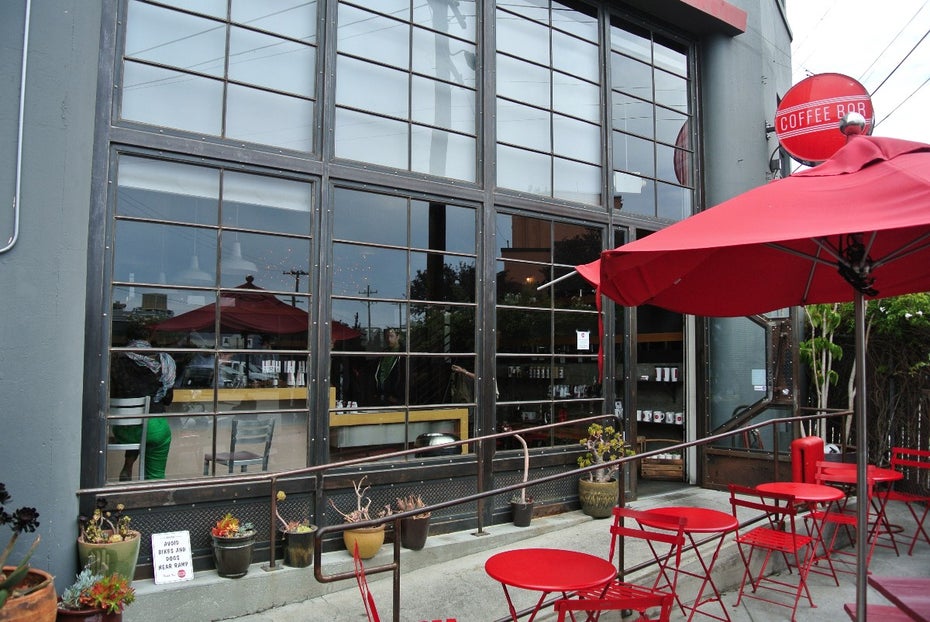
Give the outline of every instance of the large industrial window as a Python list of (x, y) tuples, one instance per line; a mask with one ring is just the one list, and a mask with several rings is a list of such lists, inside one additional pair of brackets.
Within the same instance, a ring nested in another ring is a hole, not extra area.
[[(122, 155), (115, 160), (117, 186), (113, 219), (109, 373), (108, 444), (138, 441), (143, 428), (117, 429), (123, 414), (112, 400), (149, 395), (145, 461), (124, 449), (107, 451), (107, 479), (178, 478), (251, 470), (300, 468), (307, 464), (309, 350), (308, 346), (310, 301), (308, 280), (311, 252), (311, 185), (303, 181), (222, 168)], [(259, 454), (259, 463), (241, 464), (222, 460), (230, 452), (233, 433), (254, 422), (275, 422), (270, 448), (240, 445), (237, 449)]]
[(476, 267), (477, 210), (449, 202), (336, 188), (333, 196), (332, 359), (330, 374), (330, 452), (334, 458), (377, 453), (406, 447), (408, 443), (429, 443), (434, 435), (466, 439), (473, 428), (477, 297)]
[(600, 71), (598, 23), (595, 9), (578, 3), (544, 1), (529, 3), (499, 3), (495, 14), (497, 50), (496, 58), (497, 186), (567, 200), (595, 205), (602, 203)]
[(277, 0), (273, 1), (233, 0), (193, 2), (186, 0), (164, 0), (156, 4), (140, 0), (130, 0), (128, 5), (122, 78), (120, 118), (150, 125), (305, 152), (313, 151), (315, 116), (317, 61), (317, 2), (313, 0)]
[(610, 76), (613, 209), (629, 214), (658, 218), (673, 221), (680, 220), (692, 214), (694, 195), (693, 162), (695, 129), (691, 104), (693, 98), (687, 47), (646, 29), (616, 21), (610, 26)]
[(395, 2), (339, 3), (337, 22), (336, 101), (334, 136), (336, 157), (473, 182), (477, 179), (477, 158), (476, 69), (477, 63), (475, 2), (467, 0), (452, 2)]
[[(571, 274), (575, 265), (595, 260), (601, 251), (603, 232), (600, 228), (539, 217), (500, 213), (497, 218), (497, 308), (496, 312), (498, 405), (496, 425), (501, 429), (518, 429), (603, 413), (603, 399), (598, 369), (599, 328), (595, 289), (576, 273), (540, 290), (540, 285)], [(575, 444), (584, 430), (565, 427), (553, 432), (531, 433), (526, 440), (532, 445)], [(503, 446), (512, 446), (513, 441), (506, 441)]]

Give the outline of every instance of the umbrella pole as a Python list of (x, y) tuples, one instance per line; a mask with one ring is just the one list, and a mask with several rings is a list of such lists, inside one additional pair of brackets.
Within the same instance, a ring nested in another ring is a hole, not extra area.
[(857, 561), (856, 584), (856, 620), (866, 620), (867, 589), (866, 582), (868, 571), (867, 567), (868, 511), (869, 505), (867, 481), (867, 444), (866, 403), (865, 320), (866, 302), (863, 294), (857, 289), (855, 294), (854, 303), (855, 359), (856, 372), (855, 383), (856, 438), (857, 452), (857, 526), (856, 549)]

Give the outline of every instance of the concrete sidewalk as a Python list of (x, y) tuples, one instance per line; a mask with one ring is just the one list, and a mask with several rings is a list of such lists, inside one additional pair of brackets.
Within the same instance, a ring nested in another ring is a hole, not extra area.
[[(606, 556), (609, 543), (609, 519), (594, 520), (579, 512), (535, 518), (529, 528), (520, 529), (509, 525), (496, 525), (487, 529), (488, 535), (477, 536), (467, 532), (430, 536), (423, 551), (402, 551), (401, 620), (412, 621), (454, 617), (460, 622), (484, 622), (506, 619), (509, 614), (501, 586), (485, 574), (484, 563), (492, 554), (516, 547), (566, 548)], [(302, 602), (281, 606), (259, 613), (224, 619), (239, 622), (283, 622), (310, 621), (357, 622), (366, 619), (359, 591), (354, 581), (331, 585), (334, 590)], [(723, 592), (723, 602), (733, 622), (790, 620), (790, 609), (746, 598), (736, 607), (734, 587), (738, 586), (743, 568), (731, 533), (727, 535), (712, 577)], [(802, 599), (796, 618), (797, 622), (842, 621), (848, 619), (842, 605), (855, 601), (855, 575), (841, 573), (839, 587), (827, 576), (810, 573), (809, 582), (816, 609)], [(899, 557), (890, 549), (877, 547), (871, 563), (871, 572), (882, 575), (930, 576), (930, 546), (923, 542), (917, 545), (912, 557), (904, 549)], [(676, 505), (707, 507), (729, 512), (728, 493), (690, 487), (633, 501), (629, 506), (639, 509)], [(382, 620), (392, 620), (392, 588), (391, 573), (368, 576)], [(322, 556), (327, 575), (351, 568), (351, 558), (345, 551), (336, 551)], [(889, 504), (890, 521), (912, 531), (913, 521), (902, 504)], [(648, 551), (627, 545), (625, 566), (629, 568), (648, 558)], [(517, 608), (532, 606), (539, 593), (511, 590)], [(683, 576), (678, 589), (686, 599), (695, 595), (698, 581)], [(366, 567), (391, 561), (391, 546), (386, 546)], [(887, 602), (870, 587), (866, 598), (869, 603)], [(556, 620), (550, 607), (535, 618), (541, 622)], [(706, 605), (709, 613), (721, 615), (718, 602)], [(606, 612), (601, 620), (619, 621), (619, 613)], [(671, 620), (687, 619), (676, 609)]]

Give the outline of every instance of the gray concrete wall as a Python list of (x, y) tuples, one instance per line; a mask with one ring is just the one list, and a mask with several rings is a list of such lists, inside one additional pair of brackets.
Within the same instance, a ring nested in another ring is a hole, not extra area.
[[(36, 0), (32, 2), (24, 123), (20, 235), (15, 247), (0, 256), (0, 421), (0, 480), (7, 484), (13, 507), (32, 506), (39, 511), (41, 543), (31, 565), (54, 573), (59, 590), (71, 583), (76, 564), (77, 502), (75, 495), (79, 482), (88, 226), (96, 80), (100, 24), (100, 3), (81, 0)], [(3, 87), (0, 93), (0, 244), (4, 247), (12, 231), (12, 198), (14, 193), (19, 90), (26, 0), (4, 0), (0, 5), (0, 69)], [(8, 533), (1, 534), (0, 541), (4, 546)]]
[(769, 159), (778, 144), (774, 133), (766, 134), (766, 125), (772, 125), (778, 99), (791, 87), (790, 31), (776, 0), (729, 0), (748, 13), (747, 31), (736, 37), (715, 36), (707, 40), (700, 68), (702, 83), (701, 102), (704, 114), (705, 186), (705, 205), (710, 207), (770, 180)]

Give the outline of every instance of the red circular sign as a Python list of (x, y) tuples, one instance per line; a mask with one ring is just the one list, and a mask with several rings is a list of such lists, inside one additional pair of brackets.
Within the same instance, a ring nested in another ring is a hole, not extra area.
[(795, 159), (804, 164), (810, 165), (824, 161), (833, 155), (848, 140), (839, 130), (840, 122), (846, 113), (855, 112), (860, 114), (867, 120), (863, 134), (871, 134), (874, 124), (874, 113), (870, 97), (866, 89), (853, 78), (838, 73), (825, 73), (809, 77), (794, 85), (785, 95), (778, 107), (775, 117), (775, 133), (782, 147)]

